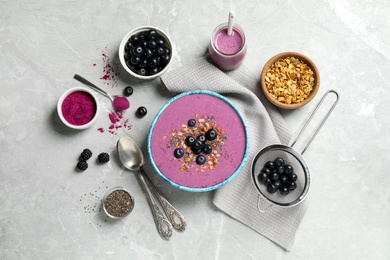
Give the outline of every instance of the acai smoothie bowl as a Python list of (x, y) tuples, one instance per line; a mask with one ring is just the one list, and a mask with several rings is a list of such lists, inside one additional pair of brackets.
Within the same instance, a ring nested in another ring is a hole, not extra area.
[(214, 190), (224, 185), (233, 179), (240, 171), (246, 161), (249, 147), (249, 137), (245, 122), (241, 114), (231, 101), (221, 95), (214, 92), (203, 90), (195, 90), (180, 94), (172, 98), (159, 110), (152, 123), (148, 138), (148, 151), (153, 167), (161, 177), (172, 185), (183, 190), (194, 192), (202, 192)]

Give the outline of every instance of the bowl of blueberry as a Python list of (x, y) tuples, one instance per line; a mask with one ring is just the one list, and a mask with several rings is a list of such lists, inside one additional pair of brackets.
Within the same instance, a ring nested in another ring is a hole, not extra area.
[(129, 32), (123, 39), (119, 48), (119, 58), (122, 65), (129, 74), (137, 78), (144, 79), (152, 79), (160, 76), (166, 71), (170, 64), (173, 51), (172, 43), (168, 35), (158, 28), (151, 26), (142, 26), (144, 27), (139, 27)]

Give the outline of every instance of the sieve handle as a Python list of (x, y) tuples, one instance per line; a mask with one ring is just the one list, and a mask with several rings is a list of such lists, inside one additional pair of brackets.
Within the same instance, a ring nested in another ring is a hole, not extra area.
[(324, 95), (313, 111), (309, 118), (306, 122), (293, 142), (292, 141), (291, 147), (293, 147), (296, 143), (316, 113), (321, 105), (328, 95), (330, 93), (331, 93), (335, 94), (336, 98), (336, 99), (332, 106), (329, 110), (328, 112), (322, 120), (319, 125), (315, 130), (315, 131), (309, 140), (304, 148), (301, 153), (303, 156), (303, 154), (309, 146), (315, 137), (326, 121), (334, 109), (337, 104), (339, 100), (339, 96), (337, 92), (334, 90), (328, 90)]
[(263, 199), (261, 195), (258, 195), (257, 209), (262, 213), (264, 213), (268, 211), (268, 210), (274, 205), (268, 202), (264, 199)]

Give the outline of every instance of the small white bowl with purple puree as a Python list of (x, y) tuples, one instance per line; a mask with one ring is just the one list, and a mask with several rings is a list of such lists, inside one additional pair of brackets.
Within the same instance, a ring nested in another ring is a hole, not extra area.
[(92, 91), (86, 88), (82, 87), (75, 87), (67, 90), (62, 94), (58, 101), (57, 105), (57, 109), (58, 115), (60, 119), (64, 124), (70, 128), (78, 130), (82, 130), (91, 127), (96, 120), (98, 116), (100, 108), (99, 102), (96, 97)]

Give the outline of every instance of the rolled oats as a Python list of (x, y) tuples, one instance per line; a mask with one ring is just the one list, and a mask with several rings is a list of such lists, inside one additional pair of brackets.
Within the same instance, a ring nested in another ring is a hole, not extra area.
[(287, 104), (292, 104), (304, 101), (309, 95), (313, 89), (315, 80), (314, 73), (306, 63), (294, 57), (287, 57), (278, 60), (267, 70), (265, 78), (265, 84), (268, 91), (277, 101)]

